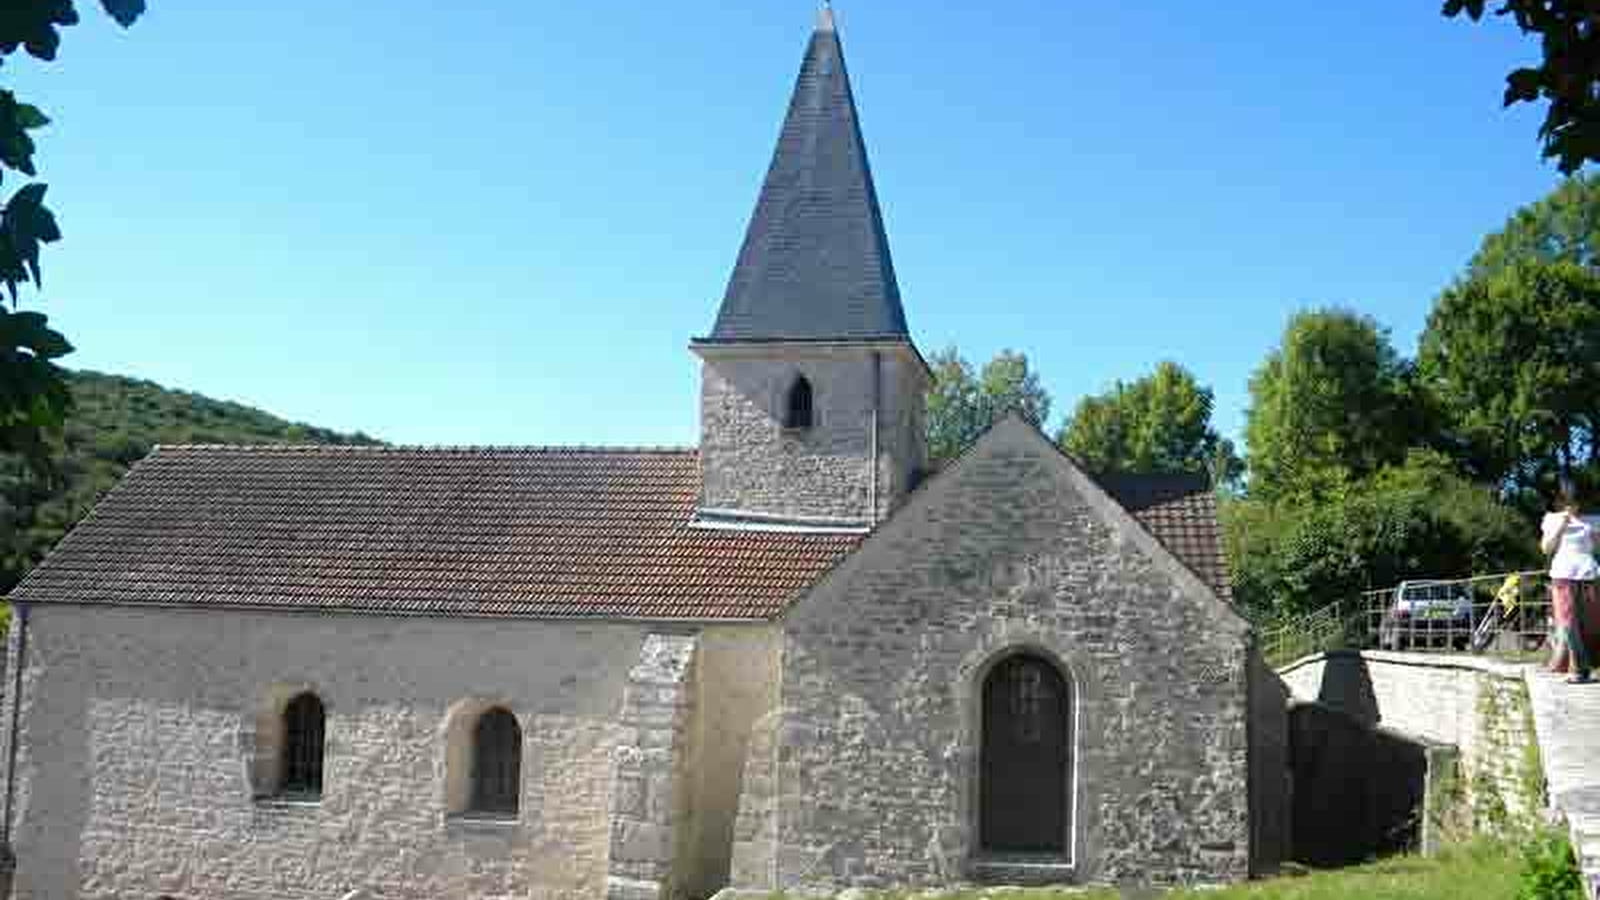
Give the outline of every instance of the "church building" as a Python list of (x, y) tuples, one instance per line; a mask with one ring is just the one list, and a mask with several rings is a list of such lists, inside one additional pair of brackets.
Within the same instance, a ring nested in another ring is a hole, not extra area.
[(824, 9), (811, 36), (771, 163), (715, 320), (689, 347), (701, 370), (697, 448), (161, 446), (139, 463), (14, 591), (0, 730), (5, 785), (0, 838), (11, 857), (11, 896), (33, 900), (271, 900), (543, 898), (661, 900), (960, 883), (1186, 884), (1232, 882), (1272, 868), (1284, 848), (1284, 694), (1258, 660), (1250, 628), (1232, 606), (1212, 495), (1202, 478), (1090, 474), (1024, 419), (1008, 417), (937, 471), (926, 458), (923, 404), (931, 373), (910, 334), (832, 11)]

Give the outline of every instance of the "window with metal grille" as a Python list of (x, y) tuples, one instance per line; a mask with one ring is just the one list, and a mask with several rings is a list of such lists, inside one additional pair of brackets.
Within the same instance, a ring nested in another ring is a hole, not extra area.
[(520, 789), (521, 732), (515, 717), (504, 708), (495, 708), (484, 713), (477, 722), (474, 734), (471, 812), (512, 815), (517, 814)]
[(325, 717), (323, 705), (315, 694), (307, 692), (294, 696), (285, 709), (282, 777), (279, 790), (283, 795), (305, 797), (320, 797), (322, 786)]
[(788, 392), (784, 424), (788, 428), (810, 428), (813, 423), (813, 394), (811, 385), (805, 377), (798, 376)]

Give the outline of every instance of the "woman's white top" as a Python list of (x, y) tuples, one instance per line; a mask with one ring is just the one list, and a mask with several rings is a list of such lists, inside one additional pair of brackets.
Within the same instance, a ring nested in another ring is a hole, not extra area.
[[(1551, 562), (1549, 574), (1552, 578), (1575, 580), (1593, 580), (1600, 576), (1600, 567), (1594, 558), (1594, 537), (1596, 529), (1600, 527), (1600, 520), (1592, 516), (1570, 517), (1561, 532), (1558, 545)], [(1541, 528), (1544, 539), (1548, 541), (1565, 518), (1563, 513), (1546, 513), (1543, 519)]]

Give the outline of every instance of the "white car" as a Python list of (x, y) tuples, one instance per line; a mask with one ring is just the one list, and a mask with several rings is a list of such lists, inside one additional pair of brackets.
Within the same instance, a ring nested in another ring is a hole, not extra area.
[(1474, 618), (1470, 591), (1463, 582), (1418, 580), (1403, 582), (1394, 589), (1391, 601), (1384, 611), (1379, 628), (1379, 645), (1382, 649), (1401, 650), (1416, 647), (1448, 646), (1459, 650), (1467, 648), (1473, 632)]

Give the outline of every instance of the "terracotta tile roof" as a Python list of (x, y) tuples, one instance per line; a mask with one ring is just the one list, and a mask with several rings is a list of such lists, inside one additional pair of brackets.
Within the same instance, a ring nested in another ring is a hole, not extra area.
[(1096, 480), (1126, 508), (1179, 559), (1225, 600), (1231, 601), (1231, 585), (1214, 495), (1205, 476), (1189, 475), (1141, 475), (1119, 474), (1098, 476)]
[(179, 446), (159, 448), (136, 467), (15, 591), (25, 601), (152, 603), (216, 606), (305, 607), (413, 614), (741, 619), (768, 618), (860, 540), (860, 535), (706, 530), (688, 526), (699, 488), (698, 458), (693, 450), (503, 449)]
[[(135, 467), (19, 586), (12, 596), (23, 601), (326, 609), (397, 614), (668, 619), (760, 619), (774, 616), (862, 540), (857, 534), (713, 530), (689, 525), (700, 485), (695, 450), (551, 448), (181, 447), (159, 448)], [(1210, 492), (1171, 480), (1122, 477), (1104, 482), (1178, 556), (1227, 595)]]

